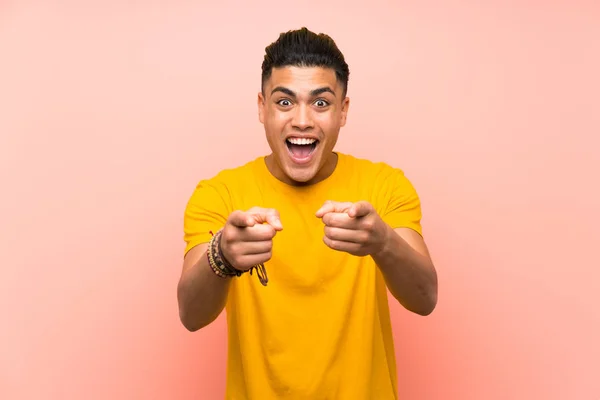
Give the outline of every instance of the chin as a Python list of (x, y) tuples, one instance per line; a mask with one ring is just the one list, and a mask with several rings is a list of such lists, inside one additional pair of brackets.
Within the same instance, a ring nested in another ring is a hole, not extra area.
[(327, 160), (326, 151), (329, 147), (319, 140), (312, 138), (300, 138), (297, 136), (291, 136), (283, 142), (283, 146), (271, 146), (273, 153), (277, 165), (273, 165), (275, 176), (279, 175), (279, 179), (286, 181), (292, 185), (300, 186), (313, 184), (320, 180), (319, 175)]
[(299, 169), (299, 168), (295, 166), (289, 166), (289, 165), (284, 168), (284, 172), (288, 179), (292, 182), (300, 185), (307, 184), (311, 183), (315, 178), (319, 169), (314, 167), (306, 168), (307, 167)]

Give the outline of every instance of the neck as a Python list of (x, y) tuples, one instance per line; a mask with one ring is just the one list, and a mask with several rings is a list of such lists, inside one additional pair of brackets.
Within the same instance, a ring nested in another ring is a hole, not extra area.
[(290, 179), (279, 165), (273, 154), (268, 155), (265, 159), (266, 166), (270, 173), (278, 180), (291, 186), (302, 187), (313, 185), (318, 183), (326, 179), (333, 174), (337, 166), (338, 160), (338, 156), (335, 152), (331, 152), (324, 163), (314, 177), (308, 181), (304, 182), (300, 182)]

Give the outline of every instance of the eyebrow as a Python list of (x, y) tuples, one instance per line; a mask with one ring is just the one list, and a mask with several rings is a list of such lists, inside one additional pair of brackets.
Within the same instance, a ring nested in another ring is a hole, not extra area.
[[(287, 94), (287, 95), (292, 97), (296, 97), (296, 93), (289, 89), (285, 87), (281, 86), (277, 86), (271, 91), (271, 95), (275, 93), (276, 92), (281, 92)], [(329, 87), (323, 87), (312, 90), (310, 93), (311, 96), (317, 96), (321, 94), (326, 92), (331, 93), (335, 98), (335, 92)]]

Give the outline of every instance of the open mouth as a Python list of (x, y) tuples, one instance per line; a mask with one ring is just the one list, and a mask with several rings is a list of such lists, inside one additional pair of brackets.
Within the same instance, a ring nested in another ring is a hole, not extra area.
[(313, 138), (295, 138), (294, 137), (286, 139), (286, 144), (290, 154), (296, 161), (302, 161), (309, 160), (314, 151), (318, 145), (319, 141)]

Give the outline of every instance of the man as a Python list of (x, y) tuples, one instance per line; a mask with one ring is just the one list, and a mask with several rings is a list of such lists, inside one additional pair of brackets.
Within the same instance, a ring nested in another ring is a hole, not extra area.
[(186, 208), (184, 226), (186, 250), (178, 292), (180, 318), (184, 326), (192, 332), (209, 325), (227, 308), (228, 348), (226, 399), (242, 400), (299, 399), (397, 399), (395, 356), (386, 289), (408, 310), (421, 315), (430, 315), (437, 303), (437, 275), (421, 233), (421, 212), (418, 194), (400, 169), (333, 151), (341, 128), (346, 122), (349, 105), (347, 94), (349, 68), (331, 37), (302, 29), (281, 34), (278, 40), (267, 47), (262, 68), (262, 88), (258, 96), (258, 113), (272, 153), (199, 182)]

